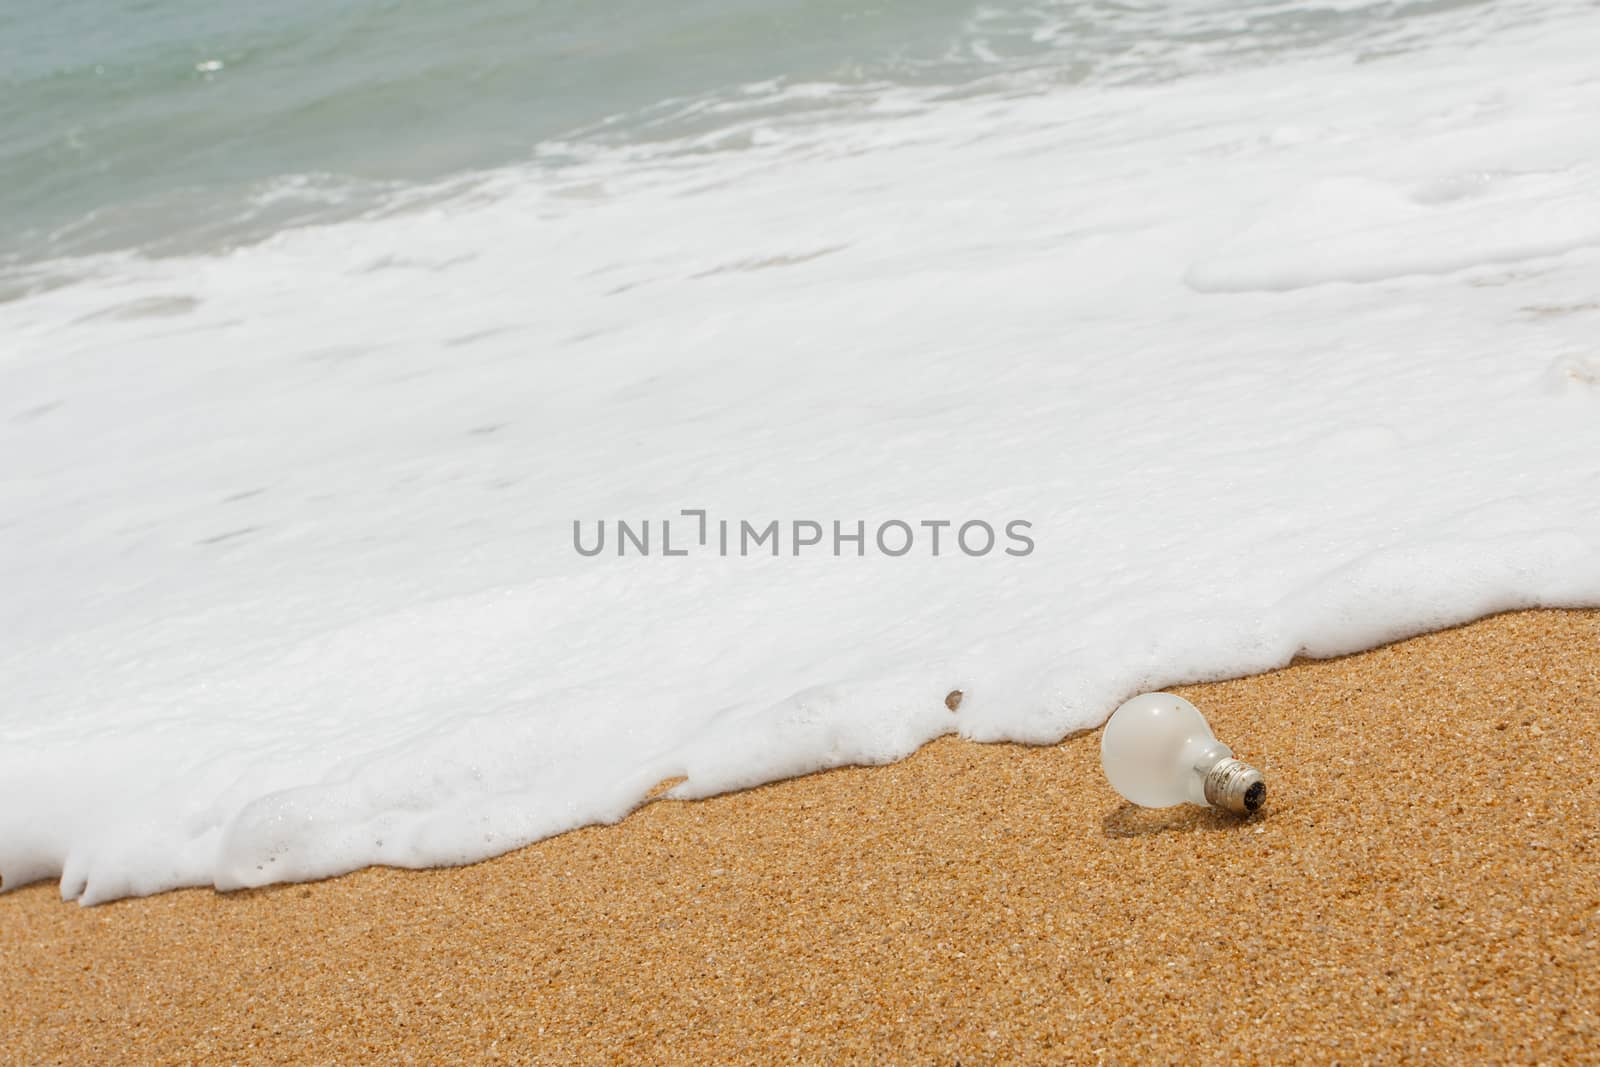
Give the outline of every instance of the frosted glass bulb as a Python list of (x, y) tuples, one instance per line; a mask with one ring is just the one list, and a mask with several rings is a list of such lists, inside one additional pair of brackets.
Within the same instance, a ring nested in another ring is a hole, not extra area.
[(1214, 806), (1242, 814), (1256, 811), (1265, 801), (1266, 787), (1258, 770), (1234, 758), (1231, 748), (1217, 740), (1199, 710), (1188, 701), (1169, 693), (1148, 693), (1124, 702), (1109, 718), (1102, 735), (1102, 767), (1112, 786), (1125, 798), (1140, 806), (1156, 808), (1186, 803)]

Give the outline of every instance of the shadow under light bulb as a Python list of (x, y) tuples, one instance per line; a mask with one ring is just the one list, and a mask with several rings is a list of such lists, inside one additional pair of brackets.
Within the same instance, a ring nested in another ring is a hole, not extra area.
[(1265, 801), (1266, 787), (1259, 771), (1235, 758), (1230, 747), (1217, 740), (1200, 711), (1188, 701), (1169, 693), (1149, 693), (1130, 699), (1115, 710), (1102, 731), (1102, 767), (1113, 788), (1128, 800), (1143, 807), (1158, 808), (1187, 803), (1212, 806), (1241, 814), (1255, 813)]

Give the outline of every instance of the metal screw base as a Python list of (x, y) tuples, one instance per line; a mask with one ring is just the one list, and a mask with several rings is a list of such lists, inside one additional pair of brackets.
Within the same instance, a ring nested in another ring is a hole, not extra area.
[(1242, 761), (1229, 757), (1219, 761), (1206, 774), (1204, 780), (1204, 795), (1208, 804), (1239, 814), (1249, 814), (1255, 812), (1265, 803), (1266, 787), (1261, 772)]

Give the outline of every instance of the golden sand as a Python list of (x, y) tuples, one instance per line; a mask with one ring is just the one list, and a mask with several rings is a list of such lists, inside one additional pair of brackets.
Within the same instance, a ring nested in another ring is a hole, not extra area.
[(471, 868), (417, 872), (375, 869), (327, 882), (228, 895), (192, 890), (87, 909), (61, 904), (52, 885), (0, 898), (0, 1062), (606, 1062), (1600, 1063), (1600, 612), (1510, 614), (1337, 661), (1306, 663), (1256, 678), (1180, 689), (1271, 783), (1266, 812), (1246, 822), (1193, 808), (1148, 812), (1125, 806), (1099, 775), (1096, 734), (1043, 749), (942, 740), (896, 766), (830, 772), (704, 802), (653, 802), (618, 826), (578, 831)]

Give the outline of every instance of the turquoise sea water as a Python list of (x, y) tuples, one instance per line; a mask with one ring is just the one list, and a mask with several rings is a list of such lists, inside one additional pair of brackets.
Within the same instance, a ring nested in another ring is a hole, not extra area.
[(1313, 4), (1254, 0), (1069, 0), (973, 4), (970, 0), (707, 0), (667, 5), (632, 0), (446, 3), (441, 0), (296, 0), (270, 5), (192, 0), (66, 0), (54, 5), (9, 3), (0, 14), (0, 257), (12, 263), (133, 247), (156, 254), (224, 248), (291, 225), (372, 210), (406, 186), (538, 158), (554, 166), (586, 144), (694, 138), (701, 149), (729, 129), (747, 137), (751, 117), (831, 116), (874, 107), (886, 90), (907, 86), (954, 93), (1036, 91), (1066, 83), (1169, 79), (1321, 47), (1376, 54), (1426, 37), (1433, 17), (1481, 6), (1486, 29), (1497, 23), (1497, 6), (1475, 0)]
[[(1042, 744), (1097, 725), (1130, 694), (1348, 652), (1513, 607), (1600, 605), (1600, 310), (1600, 7), (1592, 0), (1084, 0), (446, 4), (429, 0), (0, 3), (0, 889), (48, 878), (84, 904), (193, 884), (235, 889), (383, 865), (461, 864), (629, 812), (666, 779), (691, 798), (849, 763), (890, 762), (941, 734)], [(582, 554), (573, 533), (604, 521), (647, 533), (654, 550)], [(1269, 775), (1278, 772), (1244, 725), (1226, 740)], [(807, 521), (828, 532), (829, 547), (797, 551)], [(1037, 551), (1008, 555), (1013, 528), (1028, 530)]]

